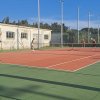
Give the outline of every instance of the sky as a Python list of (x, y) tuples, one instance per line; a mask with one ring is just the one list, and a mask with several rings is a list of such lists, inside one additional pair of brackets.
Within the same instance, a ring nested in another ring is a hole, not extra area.
[[(98, 26), (100, 23), (100, 0), (63, 0), (64, 2), (64, 8), (63, 6), (64, 12), (64, 19), (63, 17), (64, 23), (65, 25), (71, 28), (77, 28), (77, 10), (78, 6), (80, 10), (79, 19), (79, 27), (80, 29), (86, 27), (88, 27), (88, 15), (89, 11), (91, 13), (90, 20), (90, 27), (98, 27)], [(37, 3), (38, 5), (38, 0), (0, 0), (0, 21), (2, 21), (4, 17), (10, 16), (9, 17), (12, 22), (13, 20), (18, 21), (18, 20), (27, 19), (30, 23), (39, 21), (38, 20), (38, 8)], [(56, 22), (61, 23), (61, 4), (60, 0), (40, 0), (40, 21), (42, 22), (52, 24), (50, 23)]]

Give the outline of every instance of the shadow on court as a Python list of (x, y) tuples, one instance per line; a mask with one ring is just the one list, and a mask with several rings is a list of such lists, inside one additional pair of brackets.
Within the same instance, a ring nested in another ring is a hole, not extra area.
[(100, 88), (93, 87), (81, 85), (74, 84), (68, 83), (59, 82), (46, 80), (42, 79), (32, 78), (19, 76), (11, 75), (4, 74), (0, 74), (0, 77), (6, 77), (19, 79), (31, 81), (39, 82), (43, 83), (56, 85), (65, 86), (69, 87), (82, 89), (89, 90), (93, 91), (100, 92)]
[(87, 74), (83, 73), (76, 72), (75, 74), (80, 75), (86, 76), (90, 76), (93, 77), (91, 76), (100, 77), (100, 74), (91, 74), (85, 73)]
[(46, 93), (37, 91), (40, 87), (41, 86), (28, 86), (21, 88), (9, 88), (4, 86), (0, 86), (0, 96), (6, 98), (18, 100), (24, 100), (22, 99), (16, 98), (19, 96), (23, 95), (23, 97), (26, 93), (30, 93), (34, 95), (34, 94), (37, 95), (48, 97), (52, 99), (63, 100), (75, 100), (77, 99), (73, 99), (61, 96), (57, 95), (51, 94)]
[(30, 93), (28, 92), (32, 92), (32, 90), (36, 90), (40, 87), (35, 85), (33, 86), (28, 86), (20, 88), (12, 88), (4, 86), (0, 86), (0, 96), (6, 98), (18, 100), (22, 100), (18, 98), (17, 97), (22, 95), (26, 93), (24, 92)]

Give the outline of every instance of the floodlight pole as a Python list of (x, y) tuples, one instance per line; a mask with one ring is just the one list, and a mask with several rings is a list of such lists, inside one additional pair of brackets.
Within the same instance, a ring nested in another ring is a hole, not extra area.
[(19, 50), (19, 26), (18, 24), (17, 31), (17, 50)]
[(77, 13), (77, 24), (78, 36), (78, 44), (79, 42), (79, 8), (78, 6)]
[(90, 34), (90, 11), (88, 14), (88, 42), (89, 44)]
[(61, 47), (63, 47), (63, 6), (64, 0), (60, 0), (61, 4)]
[(100, 37), (99, 39), (100, 35), (99, 36), (100, 29), (98, 24), (98, 44), (100, 41), (99, 42)]
[(0, 48), (2, 51), (2, 41), (1, 34), (2, 36), (1, 27), (0, 30), (0, 38), (1, 48)]
[(40, 0), (38, 0), (38, 50), (40, 47), (39, 46), (39, 42), (41, 41), (39, 41), (40, 29)]

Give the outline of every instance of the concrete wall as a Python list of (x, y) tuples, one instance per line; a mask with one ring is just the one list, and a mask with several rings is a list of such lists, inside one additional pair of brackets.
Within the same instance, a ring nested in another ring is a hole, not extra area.
[[(1, 23), (0, 26), (0, 34), (1, 32), (0, 40), (3, 42), (0, 42), (0, 48), (3, 49), (16, 49), (20, 48), (18, 49), (27, 48), (31, 48), (31, 42), (33, 38), (35, 38), (34, 43), (36, 49), (38, 46), (38, 29), (36, 28), (21, 26), (16, 25), (4, 24)], [(49, 46), (51, 39), (51, 30), (44, 29), (40, 29), (39, 40), (39, 44), (40, 42), (39, 46), (41, 47), (45, 46)], [(10, 38), (10, 39), (6, 37), (6, 33), (7, 31), (14, 32), (15, 35), (14, 38)], [(21, 33), (26, 33), (28, 34), (27, 38), (23, 39), (21, 37)], [(44, 39), (44, 35), (48, 35), (49, 38), (48, 39)]]

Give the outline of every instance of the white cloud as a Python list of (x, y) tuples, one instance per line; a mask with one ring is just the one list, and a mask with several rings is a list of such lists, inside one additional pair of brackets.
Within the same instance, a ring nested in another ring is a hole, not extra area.
[[(77, 29), (77, 20), (67, 20), (69, 21), (65, 21), (66, 26), (70, 26), (72, 28)], [(80, 20), (79, 23), (79, 27), (80, 29), (88, 27), (88, 21), (84, 21)], [(99, 21), (91, 21), (90, 23), (90, 27), (97, 28), (99, 23), (97, 22)]]
[[(77, 20), (64, 20), (64, 24), (69, 27), (73, 29), (77, 29)], [(50, 24), (56, 22), (58, 22), (60, 25), (61, 21), (62, 20), (57, 20), (50, 18), (41, 18), (41, 20), (40, 18), (41, 22)], [(86, 20), (80, 20), (79, 23), (79, 27), (80, 29), (88, 27), (88, 21)], [(99, 24), (100, 24), (98, 20), (93, 20), (95, 21), (90, 21), (90, 27), (97, 28)], [(38, 20), (38, 18), (31, 18), (28, 20), (31, 24), (31, 22), (37, 22)]]

